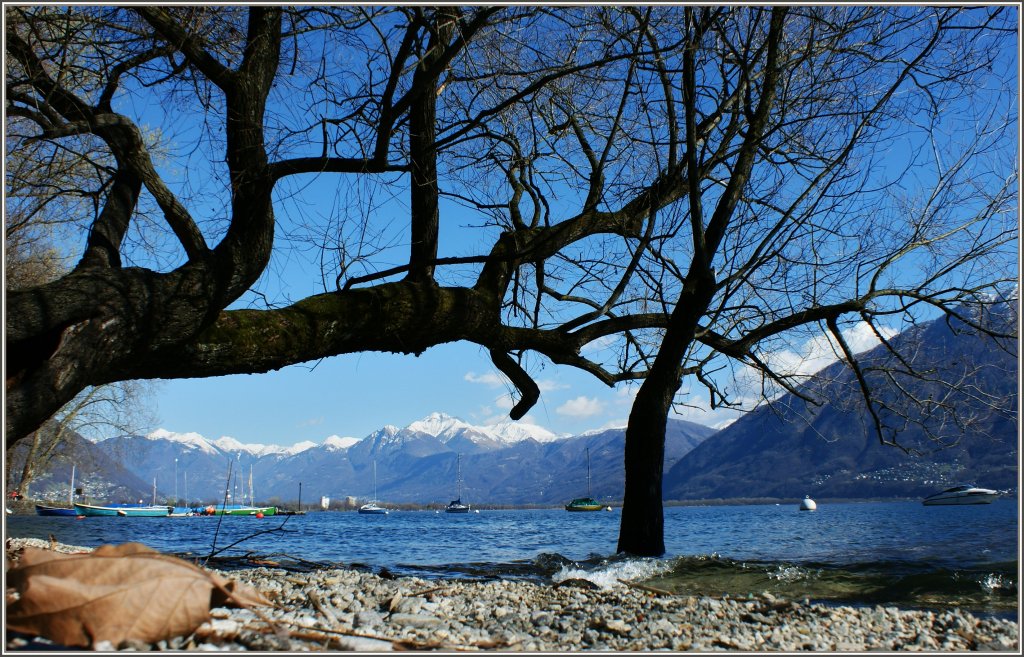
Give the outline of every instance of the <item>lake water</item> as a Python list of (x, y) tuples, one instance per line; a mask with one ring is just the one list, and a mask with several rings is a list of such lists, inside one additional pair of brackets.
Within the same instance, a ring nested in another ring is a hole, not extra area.
[(918, 502), (821, 504), (815, 512), (799, 512), (795, 504), (665, 508), (666, 557), (659, 559), (625, 559), (614, 556), (620, 512), (568, 513), (562, 510), (487, 510), (465, 515), (418, 511), (376, 516), (345, 512), (315, 512), (289, 517), (198, 517), (174, 518), (87, 518), (7, 516), (6, 536), (43, 538), (83, 546), (138, 541), (164, 552), (200, 558), (210, 555), (216, 533), (216, 549), (242, 541), (219, 556), (256, 555), (295, 565), (311, 562), (433, 577), (489, 578), (511, 577), (550, 582), (578, 576), (604, 585), (621, 578), (691, 594), (745, 596), (766, 591), (782, 597), (807, 598), (846, 604), (897, 604), (902, 606), (940, 608), (955, 605), (982, 612), (1014, 616), (1018, 607), (1018, 506), (1016, 500), (1003, 498), (987, 506), (925, 507)]

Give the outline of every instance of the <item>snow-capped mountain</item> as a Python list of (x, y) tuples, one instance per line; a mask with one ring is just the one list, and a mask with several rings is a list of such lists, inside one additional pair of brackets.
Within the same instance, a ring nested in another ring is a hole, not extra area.
[[(319, 443), (304, 441), (290, 447), (245, 443), (229, 436), (211, 440), (195, 433), (176, 433), (162, 428), (145, 436), (124, 436), (100, 442), (95, 446), (143, 482), (156, 480), (159, 494), (168, 497), (175, 492), (196, 502), (222, 499), (228, 481), (251, 475), (258, 497), (269, 503), (297, 499), (301, 487), (304, 502), (324, 495), (336, 500), (349, 496), (364, 498), (371, 494), (376, 467), (379, 496), (392, 502), (446, 502), (454, 492), (457, 459), (462, 456), (463, 494), (478, 503), (553, 503), (586, 491), (586, 449), (592, 453), (594, 494), (611, 498), (622, 494), (622, 430), (609, 430), (577, 437), (559, 436), (537, 425), (508, 422), (480, 427), (442, 413), (434, 413), (403, 428), (388, 424), (361, 439), (331, 435)], [(680, 456), (714, 432), (706, 427), (682, 422), (668, 434), (666, 469)]]
[(406, 430), (425, 433), (436, 437), (442, 441), (446, 442), (464, 430), (475, 428), (460, 419), (439, 412), (435, 412), (422, 419), (407, 425)]
[(505, 421), (497, 424), (478, 426), (470, 424), (458, 418), (436, 412), (407, 426), (405, 430), (425, 433), (435, 437), (445, 444), (458, 437), (467, 437), (474, 442), (480, 443), (489, 439), (503, 445), (509, 445), (528, 439), (532, 439), (538, 442), (551, 442), (568, 436), (560, 436), (538, 425), (522, 422)]
[(198, 450), (207, 454), (214, 455), (222, 453), (207, 441), (203, 436), (195, 432), (179, 433), (172, 432), (165, 429), (160, 428), (145, 436), (146, 439), (153, 441), (164, 440), (180, 444), (187, 450)]
[(535, 424), (508, 421), (490, 425), (478, 426), (441, 412), (435, 412), (402, 428), (389, 424), (361, 439), (331, 435), (320, 443), (305, 441), (289, 446), (243, 442), (228, 436), (210, 439), (194, 432), (178, 433), (161, 428), (152, 432), (145, 437), (150, 440), (165, 440), (180, 444), (187, 449), (197, 449), (207, 454), (237, 455), (241, 453), (256, 457), (292, 455), (316, 448), (332, 451), (347, 450), (362, 443), (364, 448), (374, 453), (402, 448), (411, 442), (422, 442), (427, 437), (435, 439), (439, 443), (457, 451), (476, 451), (498, 449), (530, 439), (544, 444), (566, 438)]
[(346, 449), (359, 441), (359, 439), (350, 437), (341, 437), (337, 435), (333, 435), (326, 438), (321, 445), (324, 448), (331, 451)]

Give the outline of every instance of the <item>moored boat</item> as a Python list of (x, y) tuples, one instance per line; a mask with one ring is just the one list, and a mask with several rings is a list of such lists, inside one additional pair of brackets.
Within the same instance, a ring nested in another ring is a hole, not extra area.
[(591, 497), (574, 498), (571, 502), (565, 505), (565, 510), (571, 512), (578, 512), (599, 511), (603, 509), (603, 505), (595, 500)]
[(90, 517), (165, 517), (170, 515), (170, 507), (166, 506), (121, 504), (104, 506), (100, 505), (93, 505), (75, 502), (74, 507), (77, 515)]
[(219, 506), (209, 505), (204, 510), (204, 515), (254, 516), (259, 515), (266, 516), (277, 515), (277, 507), (273, 506), (223, 505)]
[(603, 509), (603, 505), (591, 497), (591, 470), (590, 465), (589, 446), (586, 451), (587, 459), (587, 472), (588, 494), (586, 497), (575, 498), (564, 507), (566, 511), (573, 512), (584, 512), (599, 511)]
[(389, 511), (385, 508), (378, 505), (376, 501), (377, 490), (376, 477), (376, 460), (373, 463), (373, 491), (374, 495), (373, 500), (361, 506), (358, 511), (359, 514), (374, 515), (387, 515)]
[(44, 516), (77, 516), (78, 512), (74, 508), (62, 507), (56, 507), (39, 504), (35, 504), (35, 510), (37, 515)]
[(138, 507), (125, 507), (117, 509), (117, 515), (121, 517), (165, 517), (169, 516), (173, 507), (167, 506), (140, 506)]
[(972, 484), (961, 484), (927, 497), (923, 501), (923, 505), (965, 505), (988, 504), (994, 501), (999, 496), (996, 490), (980, 488)]
[(461, 453), (457, 458), (457, 498), (451, 501), (445, 508), (445, 513), (467, 514), (471, 511), (471, 506), (461, 502), (461, 490), (462, 486), (461, 467)]

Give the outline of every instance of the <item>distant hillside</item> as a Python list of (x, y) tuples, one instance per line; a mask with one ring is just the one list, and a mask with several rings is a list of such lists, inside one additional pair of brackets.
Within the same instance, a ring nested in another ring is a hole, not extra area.
[[(96, 499), (120, 502), (136, 501), (140, 499), (150, 501), (152, 496), (152, 481), (147, 482), (134, 474), (123, 465), (123, 454), (115, 451), (108, 451), (72, 432), (61, 445), (56, 448), (47, 468), (36, 474), (30, 483), (28, 491), (29, 497), (36, 500), (57, 501), (66, 502), (69, 498), (72, 470), (74, 466), (75, 487), (87, 489)], [(30, 446), (28, 440), (22, 440), (7, 452), (7, 466), (9, 470), (9, 486), (13, 489), (19, 488), (26, 455)], [(45, 425), (41, 431), (52, 431), (52, 427)]]
[[(247, 497), (250, 474), (257, 502), (295, 502), (301, 485), (303, 503), (315, 503), (321, 498), (372, 497), (374, 462), (377, 470), (377, 498), (390, 503), (445, 503), (456, 495), (456, 462), (461, 453), (464, 501), (477, 505), (559, 504), (587, 493), (587, 449), (591, 458), (591, 494), (608, 503), (622, 499), (624, 429), (611, 429), (572, 437), (558, 436), (541, 427), (520, 422), (478, 427), (439, 412), (404, 427), (386, 426), (361, 439), (331, 435), (320, 444), (306, 442), (289, 447), (249, 444), (230, 438), (207, 439), (195, 433), (177, 434), (160, 429), (146, 436), (124, 436), (94, 444), (78, 439), (32, 487), (52, 499), (66, 496), (71, 463), (78, 462), (78, 480), (93, 500), (148, 499), (154, 478), (160, 496), (207, 502), (222, 499), (229, 487), (233, 499)], [(719, 433), (697, 424), (674, 420), (668, 423), (664, 486), (665, 500), (822, 497), (863, 498), (920, 497), (948, 483), (966, 479), (991, 488), (1014, 489), (1017, 484), (1017, 364), (1015, 352), (1002, 351), (964, 330), (964, 325), (942, 321), (928, 323), (893, 340), (916, 354), (912, 362), (917, 371), (959, 379), (958, 393), (950, 396), (936, 385), (899, 375), (900, 384), (919, 400), (931, 397), (935, 405), (922, 419), (957, 445), (940, 450), (911, 424), (899, 436), (900, 443), (926, 453), (916, 457), (878, 443), (849, 373), (837, 364), (823, 371), (822, 397), (832, 402), (816, 408), (789, 394), (747, 415)], [(970, 423), (966, 429), (939, 413), (939, 402), (955, 406)], [(1010, 329), (1017, 325), (1012, 306), (1005, 303), (992, 319)], [(864, 356), (874, 366), (886, 365), (888, 357), (880, 348)], [(15, 449), (13, 467), (19, 468), (25, 445)], [(894, 427), (900, 415), (890, 412), (883, 420)], [(895, 408), (897, 399), (884, 392), (880, 398)]]
[[(175, 490), (181, 498), (210, 501), (224, 497), (229, 467), (232, 473), (231, 495), (247, 494), (250, 471), (257, 500), (296, 501), (301, 483), (303, 502), (312, 503), (324, 495), (336, 500), (349, 495), (364, 499), (372, 496), (374, 462), (377, 470), (377, 498), (391, 503), (446, 503), (456, 495), (456, 459), (462, 454), (463, 500), (475, 504), (557, 504), (587, 493), (586, 450), (590, 449), (592, 495), (612, 502), (621, 499), (624, 482), (623, 455), (624, 429), (613, 429), (572, 437), (558, 437), (541, 427), (521, 423), (478, 427), (437, 412), (404, 428), (386, 426), (360, 440), (332, 437), (317, 445), (304, 444), (291, 448), (245, 444), (233, 439), (206, 440), (203, 436), (156, 431), (148, 436), (124, 436), (99, 443), (96, 447), (119, 460), (142, 481), (156, 480), (161, 495), (171, 496)], [(666, 469), (715, 431), (697, 424), (675, 420), (669, 422), (666, 450)]]
[[(958, 381), (957, 392), (950, 395), (933, 383), (899, 375), (897, 380), (914, 398), (936, 402), (919, 418), (956, 445), (942, 449), (927, 438), (920, 427), (910, 423), (896, 436), (901, 445), (923, 452), (919, 455), (909, 455), (896, 448), (880, 445), (850, 372), (836, 363), (822, 372), (828, 382), (819, 392), (833, 403), (820, 407), (811, 406), (793, 395), (785, 395), (774, 404), (756, 409), (684, 456), (669, 470), (664, 484), (665, 498), (671, 500), (773, 497), (777, 498), (822, 497), (858, 498), (921, 497), (949, 483), (966, 481), (997, 489), (1017, 489), (1017, 363), (1015, 343), (1004, 344), (1005, 350), (978, 336), (960, 322), (939, 319), (893, 339), (905, 353), (914, 353), (913, 367), (931, 379)], [(1010, 304), (999, 304), (989, 321), (1002, 330), (1016, 330), (1016, 315)], [(881, 345), (866, 355), (865, 361), (876, 368), (898, 365)], [(901, 407), (892, 386), (879, 386), (881, 401), (896, 410)], [(960, 420), (969, 419), (969, 426), (959, 426), (938, 406), (940, 401), (957, 409)], [(886, 426), (899, 427), (905, 424), (897, 411), (881, 414)], [(877, 369), (866, 376), (874, 383), (879, 383), (883, 374)]]

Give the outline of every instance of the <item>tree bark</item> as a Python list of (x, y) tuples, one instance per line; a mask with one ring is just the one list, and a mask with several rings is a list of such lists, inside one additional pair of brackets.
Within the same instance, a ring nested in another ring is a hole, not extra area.
[(702, 206), (696, 170), (696, 101), (692, 51), (688, 50), (684, 64), (686, 94), (687, 154), (689, 170), (695, 174), (689, 177), (689, 197), (694, 253), (684, 284), (656, 358), (637, 395), (630, 414), (625, 440), (625, 490), (617, 551), (642, 556), (660, 556), (665, 552), (662, 489), (665, 434), (668, 416), (675, 394), (680, 387), (684, 360), (695, 340), (700, 320), (709, 308), (716, 292), (715, 274), (711, 264), (749, 177), (754, 157), (775, 98), (778, 77), (779, 47), (787, 8), (773, 7), (766, 56), (766, 72), (760, 98), (728, 183), (705, 229)]
[(709, 270), (702, 273), (692, 272), (676, 306), (658, 354), (633, 403), (625, 435), (625, 488), (617, 552), (641, 556), (659, 556), (665, 553), (662, 489), (665, 435), (669, 410), (681, 382), (683, 358), (694, 342), (698, 322), (713, 298), (715, 287), (714, 277)]

